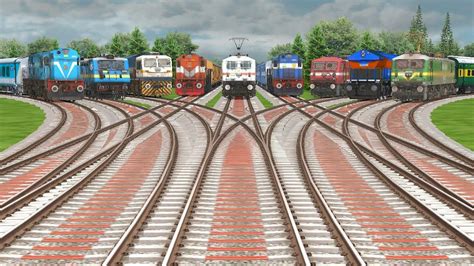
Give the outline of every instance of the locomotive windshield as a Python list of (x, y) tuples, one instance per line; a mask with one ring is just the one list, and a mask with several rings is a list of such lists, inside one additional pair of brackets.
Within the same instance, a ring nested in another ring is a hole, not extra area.
[(98, 62), (98, 66), (99, 70), (106, 70), (110, 69), (119, 70), (124, 70), (125, 68), (125, 62), (122, 60), (99, 60)]
[(237, 68), (237, 63), (234, 61), (228, 61), (227, 64), (227, 69), (232, 70)]
[(251, 61), (242, 61), (241, 64), (241, 69), (245, 69), (244, 70), (252, 68), (251, 67)]
[(424, 60), (422, 59), (414, 59), (410, 60), (406, 59), (401, 59), (396, 61), (396, 65), (398, 69), (422, 69), (424, 64)]
[(333, 62), (327, 62), (326, 65), (326, 69), (329, 70), (336, 70), (337, 68), (337, 63)]
[(315, 62), (313, 66), (315, 70), (323, 70), (325, 66), (325, 63), (321, 62)]
[(158, 59), (158, 65), (161, 67), (169, 67), (171, 66), (171, 62), (170, 59)]
[(144, 62), (144, 67), (156, 67), (157, 65), (157, 63), (156, 59), (145, 59)]

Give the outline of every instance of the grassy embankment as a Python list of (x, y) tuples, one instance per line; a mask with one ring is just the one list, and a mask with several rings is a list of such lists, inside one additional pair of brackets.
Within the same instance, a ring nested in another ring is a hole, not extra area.
[(14, 144), (20, 141), (35, 131), (43, 122), (45, 118), (45, 113), (37, 106), (27, 103), (10, 99), (6, 99), (0, 98), (0, 151), (2, 151)]
[(144, 103), (140, 102), (127, 99), (124, 99), (123, 102), (128, 103), (132, 105), (135, 105), (140, 106), (146, 109), (150, 109), (151, 107), (151, 105)]
[(438, 129), (451, 138), (474, 152), (474, 99), (466, 99), (443, 105), (437, 108), (431, 113), (431, 119)]

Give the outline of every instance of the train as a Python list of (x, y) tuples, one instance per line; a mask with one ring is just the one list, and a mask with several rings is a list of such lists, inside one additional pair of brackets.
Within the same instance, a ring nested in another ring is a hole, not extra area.
[(28, 61), (28, 57), (24, 58), (8, 58), (0, 59), (0, 92), (16, 95), (23, 95), (23, 78), (27, 73)]
[(350, 74), (345, 86), (347, 96), (352, 99), (378, 99), (385, 98), (391, 94), (390, 80), (391, 76), (392, 59), (397, 55), (384, 53), (385, 52), (362, 49), (354, 53), (347, 57), (350, 69)]
[(449, 56), (447, 57), (455, 62), (456, 83), (455, 85), (459, 94), (468, 93), (472, 93), (474, 89), (474, 57), (456, 56)]
[(349, 77), (349, 63), (348, 61), (338, 57), (321, 57), (311, 61), (310, 84), (311, 94), (322, 98), (327, 97), (334, 97), (345, 96), (346, 92), (344, 89), (345, 82)]
[(303, 70), (303, 63), (301, 58), (297, 54), (285, 53), (287, 54), (282, 54), (275, 57), (271, 60), (257, 65), (256, 70), (256, 78), (257, 84), (274, 95), (281, 96), (289, 95), (296, 96), (302, 94), (304, 85)]
[(111, 99), (115, 100), (119, 99), (123, 99), (126, 95), (129, 89), (131, 79), (129, 69), (128, 60), (125, 58), (116, 57), (112, 55), (104, 55), (104, 56), (85, 59), (81, 59), (81, 75), (84, 80), (85, 88), (85, 95), (90, 98), (97, 99)]
[(172, 65), (172, 61), (171, 57), (157, 53), (149, 52), (151, 53), (144, 53), (131, 56), (127, 58), (129, 65), (131, 79), (130, 90), (129, 89), (130, 94), (137, 96), (143, 96), (158, 97), (171, 94), (172, 92), (172, 82), (173, 76)]
[(418, 100), (424, 101), (436, 99), (448, 96), (457, 92), (455, 87), (456, 79), (455, 62), (451, 59), (431, 57), (420, 54), (403, 54), (393, 59), (392, 76), (392, 94), (393, 98), (403, 101)]
[(222, 79), (222, 71), (221, 67), (197, 54), (186, 54), (179, 56), (176, 60), (176, 79), (175, 77), (176, 94), (183, 96), (199, 96), (208, 93), (220, 84)]
[(253, 97), (256, 95), (256, 60), (246, 55), (237, 54), (226, 58), (222, 62), (222, 92), (223, 96), (228, 98), (236, 96)]

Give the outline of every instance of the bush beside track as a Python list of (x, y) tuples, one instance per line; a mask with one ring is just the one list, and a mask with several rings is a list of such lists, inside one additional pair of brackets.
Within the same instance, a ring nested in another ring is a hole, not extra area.
[(6, 99), (0, 98), (0, 151), (2, 151), (14, 144), (20, 141), (35, 131), (42, 124), (45, 119), (45, 113), (38, 107), (31, 104), (10, 99)]
[(212, 108), (214, 107), (222, 96), (222, 90), (220, 91), (210, 100), (206, 103), (206, 106)]
[(473, 151), (474, 151), (474, 99), (470, 99), (460, 100), (455, 102), (443, 105), (435, 109), (431, 114), (431, 120), (436, 127), (449, 137)]
[(150, 109), (151, 107), (151, 105), (144, 103), (136, 101), (125, 99), (124, 98), (123, 102), (128, 103), (132, 105), (135, 105), (140, 106), (146, 109)]
[(303, 92), (299, 97), (306, 100), (312, 100), (317, 98), (313, 95), (312, 94), (310, 89), (305, 89), (307, 88), (303, 89)]
[(256, 98), (257, 97), (264, 107), (265, 109), (273, 107), (273, 104), (260, 93), (257, 90), (256, 94)]

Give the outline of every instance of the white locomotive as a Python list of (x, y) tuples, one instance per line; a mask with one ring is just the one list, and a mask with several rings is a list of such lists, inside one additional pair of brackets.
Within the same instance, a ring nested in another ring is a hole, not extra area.
[(256, 90), (256, 62), (254, 59), (247, 56), (237, 54), (237, 55), (228, 57), (223, 60), (222, 65), (222, 83), (223, 91), (222, 89), (223, 96), (227, 97), (238, 96), (246, 96), (251, 97), (255, 96)]

